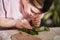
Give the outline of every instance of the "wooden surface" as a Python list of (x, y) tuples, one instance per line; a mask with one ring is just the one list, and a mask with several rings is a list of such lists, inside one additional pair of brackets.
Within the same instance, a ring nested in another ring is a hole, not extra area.
[[(50, 28), (50, 31), (44, 31), (39, 33), (39, 35), (34, 35), (36, 36), (30, 35), (29, 34), (16, 30), (5, 30), (1, 31), (0, 29), (0, 35), (1, 37), (2, 32), (4, 32), (6, 36), (7, 32), (10, 36), (11, 34), (11, 39), (14, 40), (41, 40), (39, 39), (44, 40), (54, 40), (56, 38), (54, 37), (59, 37), (60, 38), (60, 27), (55, 27), (57, 28)], [(3, 38), (0, 37), (0, 39), (1, 40)], [(8, 34), (6, 37), (7, 39)], [(4, 37), (4, 36), (3, 35), (3, 37)], [(60, 39), (59, 39), (59, 40), (60, 40)]]
[(37, 37), (42, 39), (43, 40), (57, 40), (55, 39), (59, 40), (58, 39), (60, 40), (60, 27), (54, 27), (49, 29), (51, 30), (49, 31), (47, 31), (39, 32), (39, 35), (34, 35)]
[(42, 40), (32, 35), (26, 34), (28, 33), (20, 32), (16, 34), (11, 37), (12, 39), (13, 40)]
[(41, 39), (34, 36), (21, 31), (15, 30), (0, 30), (0, 40), (39, 40)]

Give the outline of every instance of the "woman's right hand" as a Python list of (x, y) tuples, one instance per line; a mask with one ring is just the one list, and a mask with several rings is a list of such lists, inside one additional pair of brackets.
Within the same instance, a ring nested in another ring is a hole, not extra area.
[(32, 27), (26, 19), (22, 19), (24, 20), (17, 20), (16, 26), (17, 28), (21, 28), (32, 29)]

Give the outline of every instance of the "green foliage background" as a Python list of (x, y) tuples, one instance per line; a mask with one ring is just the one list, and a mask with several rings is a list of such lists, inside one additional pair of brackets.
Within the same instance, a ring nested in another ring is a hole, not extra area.
[(59, 27), (60, 25), (60, 0), (54, 0), (52, 5), (50, 9), (45, 15), (42, 20), (42, 22), (41, 26), (54, 27)]

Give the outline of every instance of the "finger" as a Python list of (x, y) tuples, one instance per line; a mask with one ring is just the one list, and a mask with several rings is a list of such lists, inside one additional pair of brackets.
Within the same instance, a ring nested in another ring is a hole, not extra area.
[(21, 27), (28, 29), (32, 29), (32, 27), (31, 26), (27, 24), (28, 25), (24, 25)]
[(35, 20), (37, 19), (33, 20), (32, 21), (33, 25), (37, 27), (40, 25), (40, 20)]
[(23, 20), (22, 22), (22, 26), (25, 28), (29, 29), (33, 29), (32, 28), (27, 20)]
[(16, 24), (16, 28), (23, 28), (21, 24), (17, 23), (19, 24)]

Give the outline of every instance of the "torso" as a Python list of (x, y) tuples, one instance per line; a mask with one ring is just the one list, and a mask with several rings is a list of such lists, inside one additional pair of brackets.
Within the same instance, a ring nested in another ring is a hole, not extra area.
[(20, 11), (20, 7), (19, 3), (20, 5), (20, 0), (0, 0), (0, 18), (9, 18), (18, 19), (22, 19), (23, 17), (23, 16)]

